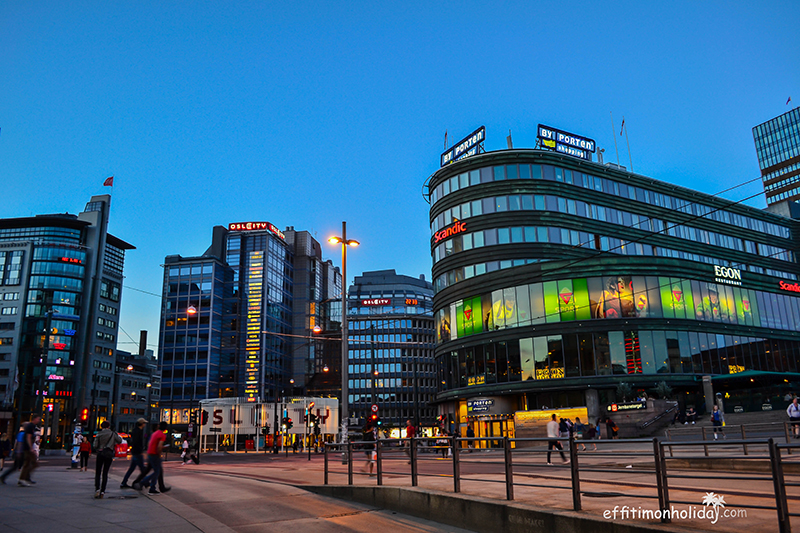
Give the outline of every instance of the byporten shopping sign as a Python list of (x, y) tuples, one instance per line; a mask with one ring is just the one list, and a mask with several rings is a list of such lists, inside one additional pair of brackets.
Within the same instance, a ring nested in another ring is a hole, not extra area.
[(441, 155), (441, 165), (442, 167), (448, 164), (461, 159), (474, 155), (478, 153), (479, 146), (485, 139), (485, 127), (481, 126), (471, 134), (457, 143), (451, 148)]
[(594, 140), (583, 137), (539, 124), (537, 136), (541, 141), (542, 146), (546, 148), (557, 152), (591, 161), (593, 157), (590, 155), (596, 151), (596, 144)]

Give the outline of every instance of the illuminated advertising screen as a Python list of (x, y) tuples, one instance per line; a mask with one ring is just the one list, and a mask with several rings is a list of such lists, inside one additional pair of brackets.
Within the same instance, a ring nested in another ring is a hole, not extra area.
[(245, 281), (245, 291), (247, 302), (245, 356), (245, 397), (247, 402), (256, 402), (259, 397), (260, 389), (259, 384), (262, 344), (262, 318), (264, 257), (264, 251), (256, 251), (248, 253), (247, 264), (247, 277)]

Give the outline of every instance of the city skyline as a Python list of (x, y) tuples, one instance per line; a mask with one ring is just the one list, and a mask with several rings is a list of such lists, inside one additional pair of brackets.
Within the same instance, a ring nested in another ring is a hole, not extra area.
[[(424, 180), (438, 169), (446, 133), (449, 146), (485, 124), (487, 151), (505, 149), (510, 129), (515, 147), (533, 148), (539, 123), (591, 138), (605, 151), (605, 159), (652, 178), (712, 194), (760, 176), (751, 128), (791, 109), (799, 99), (800, 37), (792, 31), (800, 6), (791, 2), (776, 2), (770, 11), (746, 4), (681, 8), (662, 6), (645, 10), (631, 1), (609, 8), (582, 1), (540, 10), (522, 3), (498, 8), (461, 2), (457, 11), (417, 4), (416, 8), (352, 4), (349, 12), (308, 3), (281, 11), (257, 4), (231, 6), (112, 6), (91, 2), (81, 7), (9, 2), (0, 7), (0, 71), (7, 83), (0, 87), (0, 157), (7, 201), (0, 217), (9, 218), (61, 212), (79, 213), (91, 195), (112, 192), (109, 232), (137, 247), (126, 254), (119, 349), (135, 352), (139, 329), (149, 330), (148, 348), (157, 348), (163, 262), (167, 255), (199, 256), (206, 250), (213, 226), (257, 220), (308, 231), (323, 244), (324, 257), (340, 267), (339, 248), (323, 242), (348, 222), (348, 236), (363, 243), (348, 254), (348, 286), (362, 272), (386, 269), (431, 280), (429, 207), (421, 195)], [(759, 179), (724, 195), (734, 202), (762, 191)], [(762, 194), (745, 203), (765, 207)], [(115, 176), (114, 189), (102, 186), (108, 176)], [(624, 116), (628, 135), (619, 135)]]

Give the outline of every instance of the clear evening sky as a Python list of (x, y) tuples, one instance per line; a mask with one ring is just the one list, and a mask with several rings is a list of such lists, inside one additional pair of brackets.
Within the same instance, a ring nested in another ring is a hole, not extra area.
[[(348, 282), (363, 271), (385, 269), (430, 279), (428, 206), (421, 194), (423, 182), (438, 168), (446, 130), (450, 144), (485, 124), (487, 151), (504, 149), (510, 128), (515, 147), (533, 148), (538, 122), (595, 139), (609, 161), (616, 162), (614, 139), (618, 142), (620, 163), (650, 177), (713, 193), (760, 175), (750, 128), (800, 104), (800, 2), (640, 2), (263, 2), (157, 1), (71, 2), (7, 0), (0, 2), (0, 181), (3, 193), (0, 218), (81, 211), (91, 195), (111, 192), (102, 181), (115, 175), (110, 226), (112, 233), (138, 247), (127, 254), (120, 326), (137, 341), (139, 329), (149, 330), (149, 347), (156, 348), (161, 298), (132, 289), (161, 295), (163, 257), (170, 254), (199, 255), (210, 245), (212, 226), (254, 220), (311, 231), (322, 243), (348, 222), (348, 236), (363, 243), (348, 255)], [(758, 181), (724, 195), (737, 201), (762, 190)], [(340, 265), (339, 250), (325, 243), (326, 257)], [(119, 348), (136, 351), (134, 343), (121, 332)], [(630, 156), (620, 129), (623, 115), (629, 132)], [(763, 195), (746, 203), (763, 208)]]

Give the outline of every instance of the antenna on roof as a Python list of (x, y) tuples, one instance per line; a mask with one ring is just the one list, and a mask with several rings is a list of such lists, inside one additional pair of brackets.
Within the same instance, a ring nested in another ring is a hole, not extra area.
[(507, 137), (507, 143), (508, 149), (513, 149), (513, 145), (512, 140), (511, 131), (509, 128), (509, 134)]

